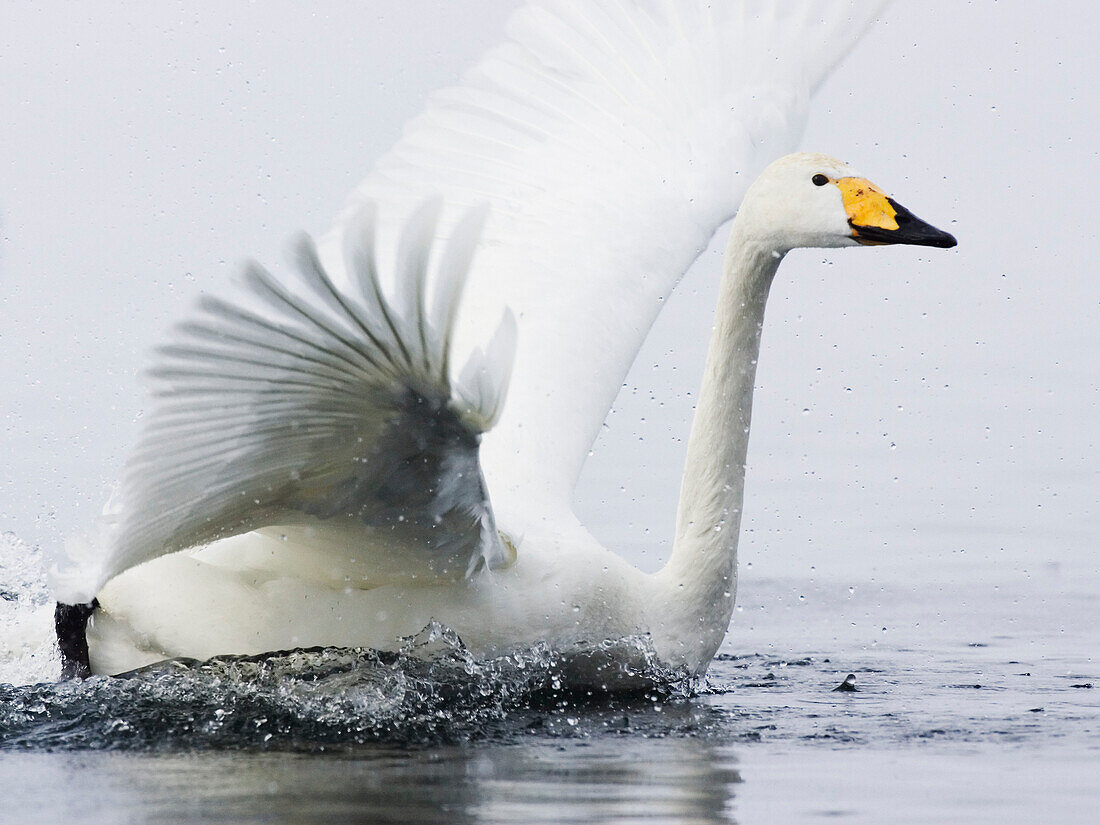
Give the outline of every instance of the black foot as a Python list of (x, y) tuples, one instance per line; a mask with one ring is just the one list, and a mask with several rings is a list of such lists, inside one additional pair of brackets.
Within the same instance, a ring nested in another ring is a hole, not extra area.
[(98, 605), (98, 601), (94, 599), (91, 603), (70, 605), (57, 602), (54, 615), (55, 629), (62, 662), (61, 680), (88, 678), (91, 674), (86, 629), (88, 620)]

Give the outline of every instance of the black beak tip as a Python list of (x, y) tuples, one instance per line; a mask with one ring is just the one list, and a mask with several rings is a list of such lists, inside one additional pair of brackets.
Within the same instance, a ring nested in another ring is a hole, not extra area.
[(929, 243), (929, 245), (939, 248), (949, 249), (957, 246), (957, 239), (952, 235), (945, 232), (939, 231), (938, 235), (935, 240)]
[(942, 231), (913, 215), (910, 211), (893, 200), (888, 198), (889, 202), (896, 212), (895, 219), (898, 224), (898, 229), (888, 230), (872, 227), (855, 227), (861, 237), (874, 242), (892, 244), (916, 245), (947, 249), (957, 246), (957, 239), (949, 233)]

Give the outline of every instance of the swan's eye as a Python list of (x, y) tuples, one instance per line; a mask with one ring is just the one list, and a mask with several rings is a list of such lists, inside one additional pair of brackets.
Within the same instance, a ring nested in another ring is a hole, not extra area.
[(828, 176), (818, 173), (813, 176), (812, 181), (816, 186), (823, 186), (829, 182)]

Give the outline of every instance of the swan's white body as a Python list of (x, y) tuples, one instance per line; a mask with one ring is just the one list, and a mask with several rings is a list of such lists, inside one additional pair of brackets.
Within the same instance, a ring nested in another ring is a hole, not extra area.
[[(224, 427), (182, 402), (155, 417), (106, 529), (107, 540), (58, 578), (61, 601), (100, 601), (88, 630), (93, 671), (117, 672), (170, 656), (204, 657), (315, 645), (389, 647), (435, 620), (452, 627), (474, 651), (490, 653), (544, 641), (561, 647), (645, 634), (664, 663), (701, 673), (717, 649), (729, 623), (736, 587), (736, 551), (755, 367), (768, 288), (783, 255), (792, 247), (854, 245), (848, 193), (808, 182), (813, 174), (852, 181), (852, 170), (825, 156), (798, 155), (775, 164), (753, 187), (733, 227), (707, 367), (688, 452), (672, 558), (662, 571), (646, 576), (597, 543), (572, 513), (569, 499), (581, 465), (640, 343), (668, 292), (745, 193), (749, 174), (792, 142), (800, 129), (808, 94), (875, 13), (839, 2), (770, 7), (664, 0), (637, 4), (582, 0), (532, 5), (513, 20), (513, 42), (491, 53), (460, 88), (440, 96), (358, 191), (354, 202), (380, 202), (376, 247), (385, 263), (410, 212), (429, 193), (442, 191), (445, 207), (433, 235), (458, 248), (470, 234), (457, 222), (470, 207), (487, 200), (491, 209), (453, 328), (456, 352), (476, 347), (510, 306), (518, 325), (512, 383), (502, 412), (493, 407), (507, 380), (502, 349), (472, 359), (473, 370), (453, 387), (434, 377), (470, 436), (485, 432), (479, 455), (492, 507), (454, 533), (454, 543), (477, 550), (439, 564), (416, 561), (402, 524), (387, 522), (397, 538), (380, 541), (377, 525), (317, 511), (339, 485), (307, 483), (292, 469), (285, 484), (274, 481), (292, 459), (308, 466), (318, 458), (292, 438), (271, 450), (227, 412)], [(319, 244), (320, 261), (354, 303), (364, 280), (338, 254), (347, 223)], [(403, 239), (396, 278), (425, 269), (432, 238), (421, 228)], [(406, 325), (394, 335), (416, 338), (417, 289), (396, 283)], [(248, 443), (219, 465), (211, 434)], [(419, 342), (427, 360), (440, 359), (430, 326)], [(264, 376), (287, 365), (281, 356), (261, 364)], [(432, 317), (444, 318), (447, 302), (436, 297)], [(275, 410), (262, 419), (294, 430)], [(175, 552), (235, 532), (200, 549)], [(178, 482), (173, 461), (191, 475)]]
[(363, 544), (362, 525), (355, 520), (300, 518), (295, 526), (280, 526), (217, 541), (201, 551), (164, 556), (116, 576), (99, 595), (101, 606), (90, 632), (93, 668), (112, 672), (176, 654), (196, 657), (318, 645), (390, 647), (436, 620), (452, 627), (475, 652), (487, 654), (542, 642), (573, 649), (631, 636), (646, 635), (663, 663), (697, 673), (703, 671), (724, 637), (734, 603), (737, 547), (755, 372), (768, 290), (784, 254), (796, 246), (853, 246), (873, 231), (869, 241), (953, 245), (953, 239), (924, 225), (839, 161), (822, 155), (797, 154), (774, 162), (750, 189), (731, 231), (710, 349), (688, 448), (673, 554), (665, 568), (653, 575), (642, 574), (569, 523), (519, 536), (509, 532), (509, 511), (497, 512), (505, 558), (462, 576), (407, 561), (422, 550), (395, 539), (398, 549)]
[[(457, 631), (467, 646), (484, 655), (547, 641), (560, 648), (582, 647), (630, 636), (646, 635), (663, 663), (697, 672), (705, 668), (722, 640), (732, 612), (736, 582), (736, 552), (754, 378), (767, 290), (784, 252), (799, 239), (793, 233), (763, 240), (749, 209), (734, 224), (711, 347), (696, 420), (691, 435), (673, 555), (668, 565), (654, 576), (641, 573), (569, 521), (520, 536), (508, 530), (515, 521), (507, 509), (494, 508), (507, 544), (516, 545), (514, 561), (448, 582), (426, 570), (413, 577), (383, 552), (358, 546), (357, 527), (340, 529), (323, 520), (266, 529), (217, 541), (200, 551), (165, 556), (117, 575), (99, 594), (101, 607), (90, 629), (93, 668), (113, 672), (175, 655), (203, 658), (226, 652), (248, 653), (313, 645), (390, 647), (436, 620)], [(833, 245), (852, 242), (843, 207), (836, 196)], [(843, 166), (821, 156), (812, 156), (814, 170), (841, 171)], [(140, 629), (132, 624), (131, 615), (140, 617)], [(808, 156), (795, 156), (802, 167)]]

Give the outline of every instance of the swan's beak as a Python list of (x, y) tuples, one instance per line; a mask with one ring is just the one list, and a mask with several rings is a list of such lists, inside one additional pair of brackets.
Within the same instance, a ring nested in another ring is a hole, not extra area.
[(864, 245), (903, 244), (950, 248), (958, 244), (953, 236), (934, 227), (918, 218), (887, 195), (870, 181), (862, 178), (846, 177), (832, 181), (841, 191), (853, 239)]

